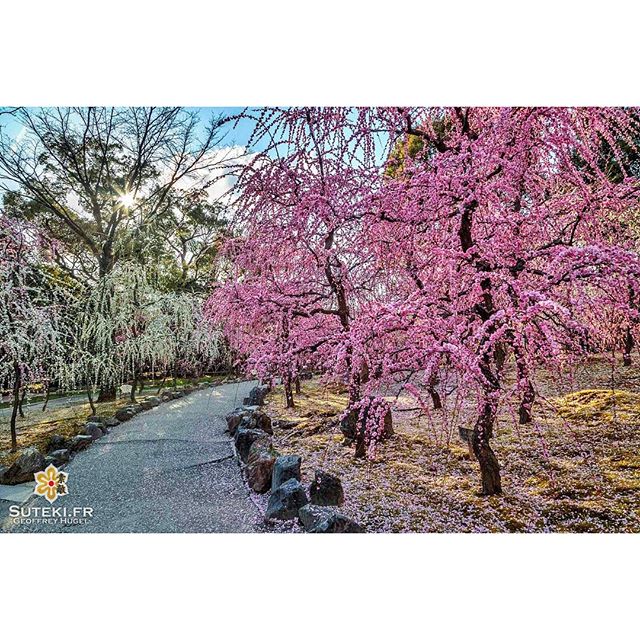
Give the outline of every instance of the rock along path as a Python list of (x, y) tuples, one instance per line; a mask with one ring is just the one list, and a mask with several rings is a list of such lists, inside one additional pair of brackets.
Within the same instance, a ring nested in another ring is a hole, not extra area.
[[(240, 404), (255, 383), (245, 382), (204, 389), (137, 415), (129, 421), (116, 427), (86, 450), (77, 454), (64, 470), (69, 474), (68, 483), (69, 495), (58, 498), (53, 507), (93, 507), (93, 517), (83, 524), (15, 524), (5, 520), (5, 530), (15, 532), (253, 532), (260, 516), (242, 480), (237, 462), (232, 456), (231, 439), (223, 432), (226, 427), (225, 414)], [(22, 506), (50, 506), (44, 498), (35, 495)]]

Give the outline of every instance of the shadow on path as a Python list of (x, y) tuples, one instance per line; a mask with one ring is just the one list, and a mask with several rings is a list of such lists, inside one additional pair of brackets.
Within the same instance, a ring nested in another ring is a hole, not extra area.
[[(69, 522), (17, 524), (5, 519), (5, 531), (14, 532), (253, 532), (260, 515), (250, 499), (237, 463), (233, 457), (230, 439), (224, 432), (226, 425), (224, 417), (230, 410), (239, 405), (255, 383), (247, 382), (224, 385), (195, 392), (186, 397), (165, 403), (116, 427), (85, 451), (79, 453), (64, 469), (69, 475), (68, 484), (69, 494), (58, 499), (53, 506), (69, 509), (76, 507), (93, 508), (93, 516), (82, 523)], [(34, 496), (23, 507), (48, 507), (45, 498)]]

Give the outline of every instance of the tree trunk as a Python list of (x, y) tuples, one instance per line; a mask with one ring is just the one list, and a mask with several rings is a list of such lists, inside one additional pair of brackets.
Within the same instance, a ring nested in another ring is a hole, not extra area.
[(21, 369), (18, 363), (14, 361), (14, 376), (13, 399), (12, 412), (10, 420), (11, 442), (11, 451), (13, 452), (17, 451), (17, 439), (16, 422), (20, 398), (20, 391), (22, 374)]
[[(480, 367), (486, 381), (482, 408), (474, 427), (472, 439), (474, 453), (480, 465), (482, 488), (482, 495), (493, 495), (501, 493), (500, 468), (496, 457), (489, 444), (493, 431), (493, 425), (497, 408), (496, 400), (490, 396), (499, 389), (499, 367), (504, 365), (504, 345), (494, 348), (494, 363), (498, 372), (494, 374), (490, 357), (485, 352)], [(482, 321), (489, 320), (495, 311), (491, 280), (489, 276), (490, 267), (484, 260), (480, 260), (476, 252), (473, 259), (476, 271), (482, 275), (480, 286), (482, 293), (482, 302), (476, 306), (475, 315)], [(458, 233), (462, 250), (467, 253), (474, 246), (473, 231), (473, 216), (480, 203), (475, 199), (464, 204)], [(487, 335), (481, 346), (484, 347), (491, 335)]]
[(96, 415), (96, 409), (95, 404), (93, 400), (93, 394), (91, 388), (91, 384), (88, 380), (86, 389), (87, 393), (88, 400), (91, 408), (91, 415), (94, 416)]
[(368, 416), (368, 407), (364, 407), (356, 411), (356, 423), (355, 432), (356, 436), (355, 441), (355, 458), (365, 458), (367, 453), (366, 446), (366, 436), (365, 429)]
[(440, 395), (438, 391), (434, 388), (430, 388), (429, 392), (431, 397), (434, 410), (442, 409), (442, 403)]
[(99, 394), (97, 400), (98, 403), (108, 402), (112, 402), (116, 400), (116, 389), (115, 385), (104, 385), (100, 387)]
[(532, 383), (528, 375), (528, 369), (521, 350), (517, 344), (512, 344), (516, 364), (518, 380), (519, 384), (524, 382), (524, 392), (522, 396), (519, 411), (519, 420), (520, 424), (529, 424), (532, 420), (532, 409), (535, 398), (535, 391)]
[(165, 384), (167, 377), (167, 371), (165, 371), (164, 376), (159, 387), (157, 392), (156, 395), (159, 395), (163, 388)]
[(364, 430), (364, 426), (358, 424), (356, 437), (355, 458), (362, 458), (366, 457), (366, 447)]
[(131, 387), (130, 396), (130, 400), (133, 404), (136, 400), (136, 392), (138, 384), (138, 380), (137, 373), (134, 377)]
[(498, 375), (502, 372), (506, 360), (507, 352), (505, 346), (502, 342), (498, 342), (495, 347), (494, 352), (494, 357), (496, 368), (496, 372)]
[(25, 400), (27, 388), (26, 390), (26, 387), (22, 389), (22, 393), (20, 394), (19, 407), (18, 405), (19, 416), (22, 418), (26, 417), (25, 416), (23, 409), (23, 405)]
[(361, 367), (360, 374), (360, 381), (363, 385), (364, 384), (368, 383), (370, 378), (370, 371), (367, 362), (363, 362)]
[(489, 441), (492, 436), (495, 417), (495, 409), (494, 402), (487, 397), (484, 402), (482, 410), (475, 424), (472, 439), (473, 451), (480, 465), (482, 489), (481, 494), (485, 496), (500, 494), (502, 491), (501, 485), (500, 468), (498, 461), (490, 446)]
[(109, 240), (104, 244), (99, 260), (99, 274), (101, 279), (111, 272), (115, 264), (115, 257), (113, 253), (113, 240)]
[(519, 420), (520, 424), (529, 424), (532, 420), (532, 407), (535, 400), (535, 392), (532, 383), (528, 381), (519, 409)]
[(634, 344), (634, 339), (630, 327), (627, 327), (624, 338), (623, 365), (626, 366), (630, 366), (632, 363), (632, 359), (631, 355), (633, 350)]
[(42, 412), (45, 412), (50, 398), (50, 395), (51, 385), (47, 383), (45, 400), (42, 408)]
[(359, 401), (361, 396), (360, 389), (360, 379), (359, 375), (352, 375), (352, 376), (349, 382), (349, 405), (354, 404)]
[(284, 384), (286, 403), (286, 408), (295, 408), (291, 381), (291, 375), (287, 374), (284, 378)]
[(299, 376), (296, 376), (295, 379), (295, 392), (296, 394), (300, 394), (301, 392), (301, 385)]
[(441, 397), (437, 388), (438, 382), (438, 378), (436, 374), (431, 376), (429, 383), (429, 392), (432, 402), (434, 410), (438, 410), (442, 408), (442, 402)]

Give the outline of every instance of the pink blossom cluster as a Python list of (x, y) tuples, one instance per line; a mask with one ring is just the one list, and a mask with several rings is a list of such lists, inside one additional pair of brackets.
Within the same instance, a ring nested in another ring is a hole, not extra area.
[(357, 416), (356, 421), (356, 431), (361, 433), (365, 453), (370, 458), (374, 457), (377, 446), (385, 438), (385, 432), (386, 422), (390, 416), (391, 408), (389, 404), (384, 398), (376, 396), (366, 396), (351, 404), (349, 408), (342, 414), (341, 419), (345, 419), (349, 413), (355, 412)]

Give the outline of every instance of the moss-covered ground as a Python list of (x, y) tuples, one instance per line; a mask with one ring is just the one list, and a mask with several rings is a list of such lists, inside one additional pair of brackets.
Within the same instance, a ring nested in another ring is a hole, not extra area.
[(502, 468), (504, 495), (490, 498), (478, 496), (479, 478), (477, 462), (470, 457), (467, 446), (458, 439), (457, 425), (470, 425), (474, 404), (471, 400), (448, 412), (432, 412), (429, 418), (411, 409), (409, 399), (399, 396), (394, 413), (395, 435), (379, 447), (374, 460), (355, 460), (352, 447), (344, 445), (337, 420), (348, 400), (344, 389), (318, 380), (304, 381), (294, 409), (284, 409), (284, 397), (278, 387), (269, 395), (266, 409), (271, 415), (295, 423), (275, 428), (275, 446), (282, 453), (303, 455), (303, 481), (310, 481), (317, 467), (341, 476), (347, 500), (343, 510), (374, 531), (493, 532), (640, 532), (640, 367), (612, 369), (605, 358), (592, 358), (570, 378), (559, 379), (546, 373), (540, 375), (537, 385), (539, 395), (532, 425), (518, 425), (514, 419), (515, 398), (502, 407), (493, 444)]

